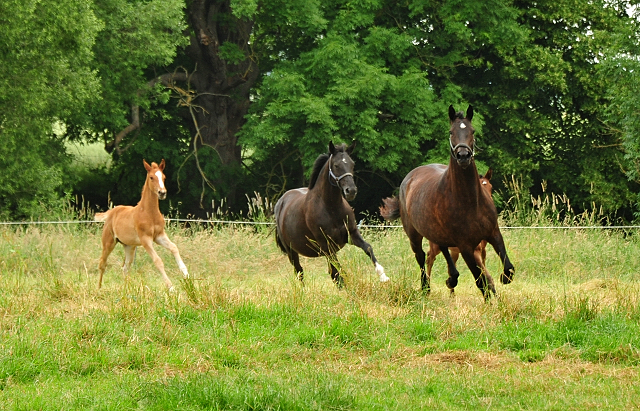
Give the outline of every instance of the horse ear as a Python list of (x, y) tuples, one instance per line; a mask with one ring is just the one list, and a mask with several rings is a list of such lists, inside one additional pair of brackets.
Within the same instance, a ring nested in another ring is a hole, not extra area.
[(491, 180), (492, 176), (492, 170), (493, 169), (489, 168), (486, 173), (484, 177), (485, 178), (488, 180)]
[(163, 159), (162, 158), (161, 162), (158, 167), (160, 171), (163, 171), (165, 167), (165, 160)]
[(454, 122), (457, 116), (456, 115), (455, 108), (454, 110), (453, 105), (450, 105), (449, 108), (449, 114), (450, 122)]
[(356, 145), (356, 143), (354, 140), (351, 145), (347, 147), (346, 152), (349, 155), (351, 155)]
[(466, 118), (470, 121), (472, 120), (473, 116), (473, 109), (472, 105), (469, 105), (469, 106), (466, 113)]
[(143, 159), (143, 163), (146, 170), (149, 171), (151, 170), (151, 166), (147, 163), (145, 159)]
[(335, 151), (335, 147), (332, 141), (330, 141), (329, 144), (329, 152), (330, 154), (334, 154), (336, 150)]

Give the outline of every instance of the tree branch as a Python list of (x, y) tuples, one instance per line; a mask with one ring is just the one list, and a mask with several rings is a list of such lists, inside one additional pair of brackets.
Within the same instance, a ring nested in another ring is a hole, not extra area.
[[(107, 142), (105, 144), (105, 149), (109, 154), (115, 150), (118, 155), (122, 155), (129, 147), (129, 145), (123, 149), (119, 145), (125, 137), (134, 131), (140, 129), (140, 116), (139, 107), (137, 101), (131, 104), (131, 123), (126, 127), (117, 133), (113, 141)], [(140, 89), (136, 92), (137, 100), (139, 100), (142, 95), (159, 83), (169, 88), (173, 88), (176, 81), (187, 81), (188, 77), (186, 73), (182, 72), (175, 72), (173, 73), (166, 73), (149, 81), (144, 89)]]

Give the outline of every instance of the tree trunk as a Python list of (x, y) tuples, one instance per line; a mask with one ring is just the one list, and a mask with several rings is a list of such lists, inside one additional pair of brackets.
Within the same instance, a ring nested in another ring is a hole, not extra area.
[[(197, 97), (192, 103), (202, 109), (194, 110), (197, 124), (202, 139), (201, 143), (212, 147), (218, 152), (223, 166), (232, 168), (239, 167), (241, 160), (241, 149), (237, 143), (237, 134), (244, 122), (244, 117), (248, 112), (250, 90), (258, 78), (258, 67), (252, 59), (249, 40), (254, 21), (241, 20), (231, 15), (230, 0), (193, 0), (188, 7), (189, 22), (192, 30), (188, 54), (196, 64), (196, 68), (190, 80), (197, 93)], [(239, 62), (230, 62), (220, 57), (220, 50), (227, 42), (233, 44), (244, 53), (245, 59)]]

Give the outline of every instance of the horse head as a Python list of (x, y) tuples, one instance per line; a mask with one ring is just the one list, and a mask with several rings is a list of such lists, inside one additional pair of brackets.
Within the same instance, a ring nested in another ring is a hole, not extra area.
[(147, 181), (146, 183), (152, 192), (156, 194), (160, 200), (165, 200), (167, 193), (166, 188), (164, 184), (165, 178), (163, 171), (165, 167), (165, 162), (164, 158), (159, 165), (154, 162), (150, 165), (143, 159), (144, 166), (147, 171)]
[(449, 108), (450, 128), (450, 143), (451, 155), (462, 168), (467, 168), (472, 162), (474, 155), (475, 142), (474, 135), (474, 129), (471, 124), (473, 113), (473, 107), (469, 106), (464, 118), (462, 112), (457, 113), (451, 104)]
[(340, 188), (343, 195), (346, 200), (351, 201), (355, 199), (357, 193), (357, 189), (353, 174), (355, 164), (350, 155), (355, 147), (355, 141), (349, 146), (342, 145), (337, 147), (330, 141), (329, 148), (330, 157), (328, 161), (329, 173), (329, 180), (331, 184)]
[(492, 170), (490, 167), (485, 174), (479, 176), (479, 179), (482, 186), (488, 193), (490, 196), (492, 193), (492, 185), (490, 181), (492, 177)]

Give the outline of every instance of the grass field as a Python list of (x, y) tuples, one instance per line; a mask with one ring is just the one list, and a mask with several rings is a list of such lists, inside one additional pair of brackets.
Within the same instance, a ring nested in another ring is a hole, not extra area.
[[(179, 280), (179, 271), (169, 252), (158, 250), (179, 292), (168, 294), (148, 255), (141, 249), (128, 279), (119, 270), (123, 255), (121, 246), (111, 255), (102, 290), (97, 290), (97, 262), (100, 252), (100, 226), (0, 227), (0, 410), (96, 410), (467, 410), (531, 410), (640, 409), (640, 242), (637, 234), (592, 230), (504, 230), (504, 237), (517, 274), (512, 285), (497, 284), (499, 297), (485, 304), (466, 267), (462, 267), (455, 298), (445, 289), (446, 268), (442, 256), (436, 262), (430, 296), (419, 292), (419, 271), (402, 230), (363, 230), (392, 281), (381, 285), (362, 250), (348, 245), (339, 255), (347, 287), (339, 291), (331, 282), (324, 259), (303, 259), (305, 286), (300, 286), (286, 257), (279, 252), (268, 229), (229, 227), (186, 229), (171, 225), (168, 231), (193, 276), (189, 281)], [(488, 268), (498, 283), (500, 264), (492, 249), (488, 254)]]

